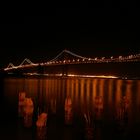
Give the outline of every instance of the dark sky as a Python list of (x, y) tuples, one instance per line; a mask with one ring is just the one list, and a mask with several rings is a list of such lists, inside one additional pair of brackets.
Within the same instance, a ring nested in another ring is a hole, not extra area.
[(46, 16), (6, 16), (0, 19), (4, 22), (0, 24), (0, 67), (5, 67), (9, 62), (13, 62), (16, 65), (20, 64), (23, 59), (27, 57), (34, 62), (43, 62), (48, 60), (56, 56), (60, 52), (64, 49), (67, 49), (76, 53), (80, 55), (93, 57), (96, 56), (102, 56), (123, 55), (138, 53), (140, 52), (139, 25), (139, 17), (138, 10), (135, 3), (133, 4), (129, 4), (121, 3), (116, 6), (111, 3), (105, 3), (99, 7), (91, 8), (91, 4), (87, 2), (88, 3), (80, 3), (78, 7), (70, 8), (57, 8), (55, 7), (46, 11)]

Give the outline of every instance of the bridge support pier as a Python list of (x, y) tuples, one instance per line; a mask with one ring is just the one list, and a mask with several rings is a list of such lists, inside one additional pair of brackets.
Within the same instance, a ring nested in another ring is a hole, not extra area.
[(68, 76), (68, 65), (63, 65), (62, 68), (62, 76), (65, 76), (63, 77)]

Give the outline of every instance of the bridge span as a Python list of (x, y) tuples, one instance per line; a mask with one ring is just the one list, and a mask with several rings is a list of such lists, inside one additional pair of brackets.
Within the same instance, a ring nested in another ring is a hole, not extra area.
[(102, 57), (98, 58), (98, 57), (93, 58), (89, 58), (81, 56), (67, 50), (63, 50), (63, 51), (56, 56), (56, 57), (51, 60), (44, 63), (34, 63), (28, 59), (26, 58), (20, 65), (16, 66), (11, 63), (5, 68), (4, 67), (4, 72), (8, 74), (12, 74), (10, 73), (17, 74), (58, 74), (63, 75), (74, 74), (87, 75), (85, 74), (96, 75), (100, 75), (98, 74), (107, 75), (114, 75), (123, 76), (127, 75), (136, 76), (140, 76), (139, 72), (140, 68), (140, 54), (131, 55), (127, 56), (120, 56), (116, 57), (112, 56), (107, 58), (106, 57)]

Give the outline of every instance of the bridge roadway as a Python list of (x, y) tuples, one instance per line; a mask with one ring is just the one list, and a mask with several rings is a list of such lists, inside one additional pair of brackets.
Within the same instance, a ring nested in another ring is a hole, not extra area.
[(98, 62), (96, 63), (82, 62), (84, 63), (78, 62), (70, 62), (64, 61), (66, 62), (55, 62), (43, 63), (31, 65), (24, 65), (19, 67), (11, 68), (8, 69), (4, 72), (8, 73), (21, 74), (29, 73), (48, 74), (60, 74), (65, 75), (69, 74), (84, 75), (108, 75), (121, 76), (140, 77), (140, 72), (139, 74), (140, 69), (140, 65), (139, 61), (132, 61), (118, 62), (115, 61), (102, 63)]
[(125, 56), (114, 57), (112, 56), (109, 58), (102, 57), (100, 58), (89, 58), (81, 56), (67, 50), (63, 50), (63, 51), (56, 56), (56, 57), (49, 61), (45, 63), (33, 63), (28, 59), (26, 58), (19, 66), (15, 66), (11, 63), (9, 63), (8, 67), (4, 69), (5, 74), (6, 73), (21, 74), (29, 73), (46, 74), (60, 74), (64, 75), (71, 74), (84, 74), (93, 75), (97, 74), (112, 75), (133, 75), (131, 76), (139, 75), (140, 55), (140, 54)]
[(3, 69), (6, 71), (9, 71), (13, 69), (22, 69), (27, 67), (31, 67), (32, 69), (32, 67), (41, 66), (53, 66), (62, 65), (66, 65), (81, 64), (85, 64), (90, 63), (88, 64), (92, 63), (90, 64), (99, 63), (119, 63), (134, 62), (140, 62), (140, 59), (121, 59), (117, 58), (111, 59), (98, 59), (94, 58), (96, 59), (92, 59), (88, 58), (90, 59), (81, 59), (83, 60), (78, 59), (74, 60), (76, 59), (71, 60), (55, 61), (50, 61), (46, 63), (32, 63), (24, 65), (14, 66), (14, 65), (8, 68)]

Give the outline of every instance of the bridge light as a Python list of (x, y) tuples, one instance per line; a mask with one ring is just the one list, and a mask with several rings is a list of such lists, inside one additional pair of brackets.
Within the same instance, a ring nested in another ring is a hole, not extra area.
[(122, 59), (122, 56), (119, 56), (119, 59)]
[(70, 62), (70, 60), (67, 61)]
[(81, 60), (84, 61), (85, 61), (85, 59)]
[(113, 56), (111, 56), (111, 59), (113, 59)]
[(63, 63), (67, 62), (65, 61), (64, 59)]
[(76, 60), (79, 62), (79, 59)]
[(134, 56), (130, 55), (129, 54), (129, 58), (132, 58)]
[(73, 61), (74, 62), (75, 62), (74, 58)]
[(104, 58), (106, 57), (102, 57), (102, 60), (106, 59)]
[(94, 59), (97, 60), (97, 57)]
[(91, 59), (92, 58), (88, 58), (89, 62)]

